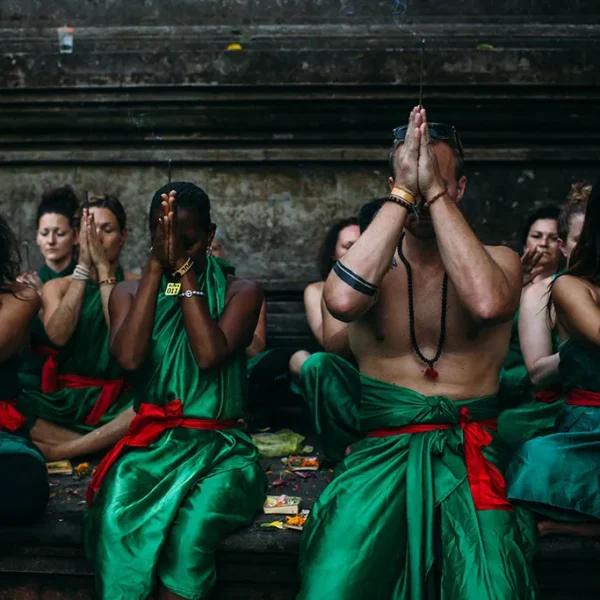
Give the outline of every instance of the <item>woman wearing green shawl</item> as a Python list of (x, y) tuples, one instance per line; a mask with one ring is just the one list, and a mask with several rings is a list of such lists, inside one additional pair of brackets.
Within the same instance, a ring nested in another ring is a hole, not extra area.
[(568, 271), (553, 282), (551, 298), (559, 326), (567, 339), (561, 346), (558, 369), (562, 388), (561, 399), (563, 403), (556, 432), (530, 440), (523, 444), (511, 463), (507, 475), (510, 483), (509, 497), (529, 507), (547, 519), (540, 523), (541, 534), (564, 534), (600, 537), (600, 470), (598, 466), (600, 455), (600, 299), (600, 182), (594, 186), (588, 204), (581, 235), (570, 257)]
[[(509, 350), (501, 375), (501, 392), (504, 405), (509, 407), (532, 401), (534, 388), (523, 357), (520, 340), (520, 312), (526, 297), (531, 298), (532, 294), (528, 292), (535, 286), (537, 297), (539, 287), (545, 284), (546, 288), (551, 279), (558, 271), (561, 259), (561, 246), (559, 241), (557, 220), (559, 215), (559, 209), (553, 205), (536, 210), (528, 219), (524, 228), (522, 261), (524, 274), (520, 307), (513, 320)], [(555, 334), (553, 352), (557, 351), (558, 338)], [(525, 316), (529, 320), (529, 313)]]
[(194, 184), (177, 182), (160, 189), (153, 198), (149, 217), (154, 246), (140, 282), (119, 284), (111, 299), (111, 350), (125, 370), (135, 370), (135, 416), (126, 435), (107, 456), (97, 470), (87, 495), (91, 507), (85, 517), (84, 538), (86, 553), (95, 566), (97, 597), (101, 600), (144, 600), (157, 588), (160, 599), (197, 599), (206, 597), (215, 582), (215, 548), (221, 539), (240, 527), (249, 524), (264, 502), (265, 478), (258, 461), (258, 452), (250, 438), (236, 427), (242, 412), (246, 377), (244, 348), (251, 343), (264, 296), (259, 285), (234, 277), (231, 265), (206, 253), (214, 233), (208, 196)]
[[(38, 272), (30, 271), (22, 274), (18, 280), (32, 285), (41, 297), (43, 285), (51, 280), (71, 275), (75, 267), (74, 248), (77, 241), (77, 233), (75, 227), (75, 218), (79, 203), (74, 191), (69, 184), (59, 188), (47, 190), (43, 195), (37, 211), (37, 231), (36, 240), (44, 259), (44, 264)], [(24, 389), (41, 390), (41, 375), (45, 359), (57, 349), (48, 338), (45, 332), (41, 316), (37, 315), (31, 325), (29, 346), (24, 354), (19, 372), (19, 380)]]
[(69, 456), (63, 452), (62, 445), (76, 441), (82, 435), (108, 423), (132, 405), (132, 397), (119, 365), (109, 354), (108, 345), (110, 316), (107, 302), (116, 283), (133, 276), (125, 275), (119, 261), (126, 236), (126, 218), (124, 208), (117, 198), (110, 196), (91, 197), (84, 206), (80, 234), (80, 248), (79, 263), (71, 276), (52, 280), (45, 285), (43, 290), (44, 324), (47, 337), (59, 350), (51, 353), (44, 364), (41, 377), (42, 391), (26, 390), (19, 396), (18, 407), (28, 420), (32, 438), (44, 452), (48, 460), (58, 460)]

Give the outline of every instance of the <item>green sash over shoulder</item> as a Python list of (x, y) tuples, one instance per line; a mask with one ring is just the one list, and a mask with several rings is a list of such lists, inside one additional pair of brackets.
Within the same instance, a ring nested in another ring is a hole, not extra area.
[[(57, 391), (47, 393), (26, 389), (19, 397), (18, 407), (32, 425), (37, 418), (42, 418), (76, 431), (86, 433), (112, 420), (124, 410), (132, 405), (133, 397), (126, 389), (123, 379), (123, 372), (117, 362), (109, 353), (109, 333), (106, 323), (98, 284), (88, 281), (78, 322), (74, 332), (67, 344), (59, 350)], [(63, 383), (65, 375), (84, 379), (101, 381), (111, 385), (118, 385), (120, 392), (110, 406), (94, 424), (86, 423), (104, 389), (98, 385), (89, 386), (84, 382), (81, 387), (74, 387), (68, 383)], [(116, 273), (117, 281), (123, 281), (124, 277), (123, 271), (120, 266)]]
[[(466, 470), (464, 414), (468, 414), (471, 422), (485, 422), (498, 416), (498, 402), (496, 396), (457, 401), (442, 397), (430, 397), (365, 376), (337, 356), (317, 353), (305, 362), (300, 375), (302, 390), (313, 407), (318, 431), (325, 436), (329, 451), (340, 455), (349, 441), (356, 440), (350, 453), (338, 467), (333, 480), (319, 498), (304, 529), (301, 547), (300, 565), (303, 582), (299, 600), (372, 600), (378, 598), (389, 600), (527, 600), (535, 598), (537, 590), (531, 565), (536, 529), (532, 516), (524, 510), (476, 510), (473, 494), (481, 482)], [(497, 433), (485, 427), (487, 441), (482, 448), (484, 459), (502, 472), (510, 455)], [(370, 432), (390, 428), (406, 428), (421, 432), (362, 437)]]
[[(258, 453), (250, 438), (237, 429), (203, 430), (182, 426), (164, 431), (156, 441), (143, 448), (127, 447), (107, 473), (84, 522), (85, 552), (95, 565), (97, 597), (101, 600), (136, 600), (149, 597), (158, 581), (183, 598), (204, 598), (213, 586), (215, 578), (214, 551), (220, 540), (238, 528), (250, 523), (264, 501), (265, 478), (258, 461)], [(184, 418), (207, 419), (234, 419), (242, 415), (244, 388), (246, 382), (244, 348), (218, 368), (201, 370), (195, 361), (184, 325), (181, 303), (189, 300), (163, 295), (166, 284), (163, 280), (157, 303), (155, 321), (148, 355), (136, 378), (136, 408), (147, 403), (164, 407), (177, 399), (182, 403)], [(211, 316), (217, 320), (224, 310), (228, 275), (233, 269), (220, 259), (208, 256), (208, 266), (198, 281), (205, 294)]]

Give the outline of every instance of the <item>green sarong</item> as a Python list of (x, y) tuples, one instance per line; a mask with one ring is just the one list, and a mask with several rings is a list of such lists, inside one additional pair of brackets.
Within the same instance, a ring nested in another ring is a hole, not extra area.
[(569, 391), (582, 390), (600, 395), (600, 350), (587, 348), (570, 338), (560, 348), (560, 376), (562, 387), (567, 392), (560, 405), (561, 409), (556, 432), (530, 440), (523, 444), (513, 459), (507, 472), (508, 494), (510, 498), (549, 518), (559, 521), (592, 521), (600, 519), (600, 406), (585, 406), (569, 404)]
[[(28, 390), (41, 390), (41, 372), (45, 361), (45, 357), (40, 355), (40, 349), (45, 348), (57, 349), (47, 337), (42, 320), (38, 315), (33, 320), (30, 327), (30, 342), (28, 347), (23, 354), (21, 364), (19, 371), (19, 378), (22, 388)], [(77, 263), (74, 259), (65, 269), (59, 272), (52, 271), (45, 263), (38, 273), (38, 276), (44, 284), (51, 280), (71, 275)]]
[[(210, 431), (179, 427), (162, 432), (158, 440), (143, 448), (127, 448), (109, 470), (84, 521), (84, 542), (87, 556), (94, 563), (96, 578), (96, 597), (100, 600), (146, 600), (159, 580), (171, 591), (187, 599), (205, 598), (215, 582), (215, 550), (220, 540), (242, 526), (250, 524), (264, 502), (266, 479), (258, 461), (258, 451), (248, 436), (236, 429)], [(242, 413), (246, 378), (244, 348), (217, 369), (200, 370), (194, 358), (185, 329), (179, 298), (163, 295), (167, 283), (164, 279), (157, 302), (155, 321), (148, 355), (136, 378), (136, 411), (142, 402), (162, 406), (180, 399), (185, 418), (208, 419), (237, 419)], [(199, 279), (200, 288), (205, 292), (210, 314), (216, 321), (224, 310), (227, 276), (233, 269), (220, 259), (208, 256), (208, 266)]]
[[(98, 285), (88, 280), (78, 323), (70, 339), (64, 347), (59, 350), (58, 361), (58, 376), (71, 376), (111, 383), (123, 380), (124, 374), (117, 362), (109, 353), (109, 333), (105, 319)], [(111, 421), (124, 410), (132, 405), (133, 396), (123, 381), (122, 390), (95, 424), (86, 423), (104, 388), (97, 385), (81, 387), (67, 387), (59, 383), (59, 390), (49, 393), (32, 390), (24, 390), (19, 397), (18, 408), (26, 416), (31, 428), (37, 418), (42, 418), (80, 433), (86, 433)], [(117, 281), (123, 281), (124, 277), (123, 271), (120, 266), (116, 273)]]
[[(442, 397), (430, 397), (365, 376), (339, 357), (319, 353), (306, 360), (299, 379), (306, 398), (312, 398), (319, 433), (332, 436), (328, 447), (341, 454), (349, 440), (358, 439), (313, 508), (302, 535), (300, 561), (302, 584), (299, 600), (434, 600), (522, 600), (535, 598), (537, 589), (531, 565), (537, 528), (530, 512), (522, 510), (476, 510), (467, 472), (461, 416), (467, 411), (472, 423), (496, 418), (499, 410), (496, 396), (457, 401)], [(482, 450), (485, 458), (502, 472), (510, 454), (496, 432), (485, 429), (493, 438)], [(382, 437), (357, 437), (376, 430), (417, 425), (451, 425), (447, 428)], [(331, 425), (331, 417), (339, 420), (339, 425)]]

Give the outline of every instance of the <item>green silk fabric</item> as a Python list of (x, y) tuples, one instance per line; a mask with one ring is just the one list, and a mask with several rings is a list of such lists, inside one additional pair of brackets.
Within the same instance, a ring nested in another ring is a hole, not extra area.
[[(523, 444), (511, 463), (507, 473), (509, 484), (508, 496), (513, 500), (528, 506), (540, 514), (558, 521), (590, 521), (600, 519), (600, 408), (561, 404), (556, 433), (532, 439)], [(600, 393), (600, 348), (588, 349), (570, 338), (560, 347), (560, 376), (563, 390), (579, 389)]]
[[(45, 359), (32, 353), (29, 348), (23, 354), (19, 375), (19, 380), (23, 389), (30, 390), (41, 390), (41, 373)], [(46, 334), (42, 320), (38, 314), (33, 320), (30, 327), (30, 346), (41, 346), (55, 349), (56, 347), (51, 343)], [(44, 284), (51, 280), (71, 275), (76, 265), (76, 261), (72, 260), (70, 264), (63, 270), (59, 272), (55, 272), (45, 264), (38, 273), (38, 276)]]
[[(300, 565), (303, 585), (298, 600), (371, 600), (378, 597), (387, 600), (522, 600), (535, 598), (537, 589), (531, 566), (537, 529), (529, 511), (476, 510), (473, 504), (464, 458), (462, 429), (458, 425), (460, 408), (467, 407), (473, 421), (494, 418), (499, 414), (496, 396), (457, 401), (442, 397), (430, 397), (362, 375), (341, 357), (316, 353), (305, 362), (300, 375), (300, 386), (313, 411), (319, 433), (324, 437), (329, 452), (341, 454), (349, 441), (356, 440), (350, 453), (338, 467), (331, 483), (319, 497), (304, 528), (301, 544)], [(359, 438), (370, 430), (414, 424), (457, 424), (456, 428), (378, 438)], [(484, 451), (484, 456), (502, 471), (510, 455), (499, 436), (490, 430), (494, 440)]]
[[(123, 377), (123, 372), (115, 359), (109, 355), (109, 333), (105, 319), (98, 284), (88, 281), (78, 323), (69, 341), (60, 351), (58, 360), (59, 374), (70, 374), (104, 380), (115, 380)], [(39, 417), (81, 433), (86, 433), (109, 422), (124, 410), (132, 405), (133, 397), (131, 392), (124, 391), (95, 426), (85, 425), (85, 420), (93, 408), (101, 392), (101, 386), (76, 389), (63, 389), (53, 393), (45, 394), (41, 391), (24, 390), (19, 399), (18, 407), (31, 424)], [(119, 267), (115, 275), (118, 281), (123, 281), (124, 277), (123, 269)]]
[[(6, 455), (23, 454), (31, 456), (45, 465), (45, 461), (43, 456), (37, 447), (31, 441), (27, 428), (25, 426), (16, 432), (9, 432), (0, 430), (0, 460), (6, 460)], [(0, 365), (0, 380), (2, 383), (2, 389), (1, 394), (2, 400), (11, 401), (18, 397), (20, 390), (20, 385), (18, 375), (20, 359), (15, 355)], [(5, 455), (4, 459), (1, 455)]]
[[(84, 542), (87, 556), (94, 563), (96, 576), (96, 597), (100, 600), (140, 600), (149, 596), (159, 580), (171, 591), (187, 599), (205, 598), (215, 582), (215, 549), (220, 540), (240, 527), (250, 524), (264, 502), (266, 479), (258, 461), (258, 451), (249, 437), (239, 430), (212, 431), (178, 428), (167, 431), (146, 449), (127, 448), (109, 471), (84, 521)], [(184, 416), (207, 419), (232, 419), (242, 415), (246, 374), (243, 348), (217, 369), (202, 370), (198, 367), (189, 344), (180, 303), (190, 301), (163, 295), (166, 284), (164, 280), (157, 302), (155, 321), (148, 355), (136, 378), (136, 407), (142, 402), (164, 405), (175, 398), (182, 402)], [(224, 309), (228, 274), (233, 269), (221, 259), (208, 256), (208, 266), (199, 279), (200, 289), (204, 290), (211, 316), (217, 321)]]

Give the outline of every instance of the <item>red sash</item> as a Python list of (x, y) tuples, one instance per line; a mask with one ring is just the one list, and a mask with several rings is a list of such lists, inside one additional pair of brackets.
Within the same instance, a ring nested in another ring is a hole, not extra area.
[(600, 407), (600, 393), (586, 390), (576, 389), (572, 389), (567, 392), (566, 399), (566, 404), (589, 407)]
[(118, 398), (123, 391), (129, 389), (126, 385), (124, 379), (106, 380), (92, 378), (71, 374), (58, 375), (58, 362), (59, 352), (52, 348), (41, 346), (32, 346), (31, 350), (33, 354), (47, 358), (42, 369), (41, 386), (43, 393), (53, 393), (61, 389), (78, 389), (96, 387), (101, 387), (102, 391), (85, 421), (86, 425), (97, 425), (102, 417)]
[(187, 418), (183, 416), (181, 400), (177, 399), (168, 403), (163, 407), (148, 403), (142, 403), (136, 415), (130, 424), (128, 432), (106, 455), (95, 472), (87, 492), (87, 502), (91, 507), (95, 495), (101, 487), (103, 479), (126, 447), (143, 448), (148, 446), (160, 438), (165, 431), (180, 427), (204, 430), (217, 430), (232, 429), (237, 426), (237, 419), (219, 420), (214, 420), (191, 418)]
[(43, 393), (51, 393), (56, 391), (59, 389), (58, 382), (58, 358), (59, 354), (58, 350), (49, 347), (37, 345), (32, 345), (30, 349), (33, 354), (40, 357), (46, 358), (42, 369), (41, 378), (41, 388)]
[(543, 389), (537, 392), (535, 396), (536, 401), (549, 404), (556, 402), (562, 398), (562, 391), (560, 386), (554, 386), (549, 388)]
[(26, 424), (26, 419), (16, 408), (16, 400), (0, 400), (0, 430), (11, 432), (15, 432), (16, 431)]
[[(458, 424), (463, 430), (466, 469), (474, 505), (477, 510), (513, 510), (512, 506), (506, 498), (506, 483), (502, 475), (495, 466), (486, 460), (482, 452), (482, 448), (488, 446), (493, 439), (485, 427), (495, 430), (498, 428), (496, 419), (476, 421), (471, 421), (468, 409), (464, 406), (460, 411), (460, 419)], [(384, 437), (397, 435), (418, 433), (449, 429), (457, 426), (450, 424), (418, 424), (372, 431), (368, 433), (366, 437)]]

